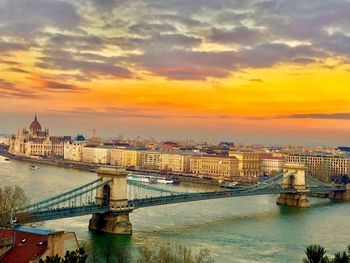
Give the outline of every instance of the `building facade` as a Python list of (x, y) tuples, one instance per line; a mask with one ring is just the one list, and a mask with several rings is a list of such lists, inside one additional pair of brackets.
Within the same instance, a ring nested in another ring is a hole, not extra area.
[(111, 165), (122, 165), (122, 163), (123, 151), (126, 149), (118, 148), (112, 148), (110, 152), (110, 161)]
[(239, 175), (238, 163), (238, 159), (234, 157), (207, 156), (192, 156), (190, 160), (190, 172), (197, 175), (201, 175), (216, 178), (226, 179), (230, 180)]
[(139, 156), (140, 160), (140, 164), (139, 168), (142, 170), (160, 170), (160, 152), (154, 151), (141, 151)]
[(161, 152), (160, 155), (160, 169), (164, 171), (181, 172), (186, 172), (184, 173), (190, 172), (190, 162), (191, 154), (178, 152)]
[(230, 151), (229, 153), (229, 157), (236, 157), (238, 160), (238, 165), (240, 176), (245, 177), (257, 177), (261, 175), (261, 165), (260, 154), (256, 152), (246, 151)]
[(10, 141), (9, 152), (15, 155), (25, 156), (30, 157), (64, 157), (64, 142), (68, 139), (64, 137), (60, 137), (50, 136), (48, 129), (42, 130), (41, 126), (37, 119), (37, 115), (31, 124), (29, 130), (23, 129), (17, 131), (16, 135), (11, 136)]
[(95, 158), (95, 154), (94, 154), (96, 146), (87, 145), (83, 147), (82, 148), (82, 162), (89, 163), (94, 163)]
[(270, 176), (278, 173), (283, 171), (283, 167), (286, 162), (284, 158), (282, 157), (268, 157), (270, 158), (266, 158), (262, 159), (261, 164), (261, 168), (264, 175), (266, 175)]
[(82, 142), (76, 141), (69, 141), (64, 143), (64, 159), (67, 160), (79, 162), (83, 161), (82, 160), (82, 150), (84, 145)]
[(345, 155), (340, 155), (324, 153), (294, 153), (288, 155), (287, 160), (289, 162), (296, 162), (301, 163), (305, 165), (307, 174), (314, 177), (325, 181), (329, 181), (335, 176), (341, 176), (345, 175), (350, 176), (350, 160), (349, 155), (343, 154)]

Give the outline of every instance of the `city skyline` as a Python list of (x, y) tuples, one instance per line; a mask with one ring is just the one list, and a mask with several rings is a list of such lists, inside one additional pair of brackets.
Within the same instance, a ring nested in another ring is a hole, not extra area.
[(349, 22), (350, 3), (346, 1), (327, 1), (319, 0), (311, 2), (287, 1), (219, 1), (204, 0), (193, 3), (182, 0), (165, 2), (160, 0), (140, 1), (77, 1), (73, 4), (67, 1), (21, 0), (16, 2), (4, 1), (0, 4), (0, 72), (0, 120), (1, 132), (14, 133), (17, 128), (27, 127), (36, 111), (42, 123), (56, 134), (71, 134), (96, 128), (103, 137), (116, 136), (120, 133), (131, 136), (154, 137), (164, 139), (228, 140), (249, 143), (292, 143), (334, 145), (348, 145), (350, 126), (350, 79)]

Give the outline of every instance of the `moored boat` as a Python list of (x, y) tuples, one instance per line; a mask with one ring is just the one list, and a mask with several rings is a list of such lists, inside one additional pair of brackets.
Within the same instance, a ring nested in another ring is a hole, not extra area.
[(40, 167), (33, 165), (32, 164), (30, 169), (32, 170), (36, 170), (40, 169)]
[(174, 184), (174, 182), (172, 178), (171, 177), (163, 176), (144, 175), (143, 175), (134, 174), (127, 177), (128, 180), (141, 182), (146, 183), (152, 183), (169, 184)]
[(237, 189), (239, 183), (237, 182), (227, 182), (225, 183), (221, 185), (220, 184), (220, 188), (236, 189)]

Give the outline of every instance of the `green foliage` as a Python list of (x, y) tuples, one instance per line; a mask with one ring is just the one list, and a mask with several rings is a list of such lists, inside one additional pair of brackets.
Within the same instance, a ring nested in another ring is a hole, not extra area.
[(305, 263), (350, 263), (350, 246), (348, 246), (347, 251), (335, 253), (333, 258), (329, 258), (326, 254), (327, 250), (326, 252), (325, 248), (319, 245), (311, 245), (306, 248), (306, 258), (302, 261)]
[(336, 252), (334, 259), (330, 262), (335, 263), (350, 263), (350, 255), (348, 253), (344, 252), (340, 253), (341, 252), (337, 253)]
[(311, 245), (306, 248), (306, 254), (307, 258), (302, 261), (305, 263), (328, 263), (329, 261), (327, 255), (326, 257), (326, 252), (325, 248), (324, 248), (319, 245)]
[(25, 194), (24, 190), (21, 187), (17, 186), (3, 186), (5, 187), (0, 187), (0, 221), (2, 222), (6, 222), (6, 223), (10, 222), (11, 216), (12, 211), (27, 205), (29, 202), (29, 200)]
[(75, 251), (67, 251), (63, 259), (57, 255), (52, 257), (47, 256), (44, 262), (41, 258), (39, 262), (40, 263), (85, 263), (87, 260), (87, 256), (84, 249), (82, 248), (79, 249)]
[(193, 253), (190, 249), (184, 246), (180, 245), (172, 244), (174, 245), (163, 245), (157, 249), (153, 249), (148, 246), (144, 246), (139, 249), (139, 257), (136, 263), (212, 263), (215, 261), (210, 257), (209, 250), (205, 249), (200, 250), (199, 254), (195, 255)]

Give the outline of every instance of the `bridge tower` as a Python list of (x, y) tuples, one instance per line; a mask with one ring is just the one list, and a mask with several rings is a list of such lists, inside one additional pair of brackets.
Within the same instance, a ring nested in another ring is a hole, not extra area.
[(89, 222), (89, 229), (104, 232), (116, 234), (132, 234), (132, 225), (129, 220), (129, 214), (134, 209), (128, 205), (127, 192), (127, 172), (124, 167), (102, 166), (97, 169), (98, 177), (102, 179), (102, 182), (112, 181), (97, 190), (96, 197), (96, 205), (109, 206), (109, 211), (105, 213), (94, 213)]
[(281, 193), (279, 197), (277, 198), (276, 203), (279, 205), (284, 205), (298, 207), (310, 207), (310, 203), (305, 194), (306, 190), (305, 183), (305, 165), (298, 163), (286, 163), (284, 167), (282, 186), (283, 189), (290, 189), (292, 193)]

